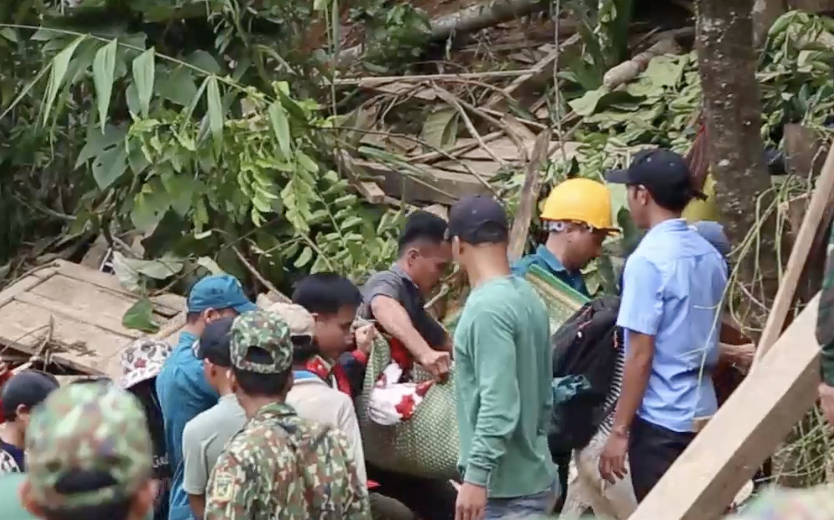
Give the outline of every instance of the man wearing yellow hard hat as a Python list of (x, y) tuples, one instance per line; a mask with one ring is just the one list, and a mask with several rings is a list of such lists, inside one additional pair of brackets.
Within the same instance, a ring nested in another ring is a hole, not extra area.
[(547, 199), (540, 217), (547, 229), (548, 235), (546, 242), (538, 247), (535, 253), (525, 256), (512, 266), (513, 274), (523, 275), (534, 265), (544, 269), (584, 295), (589, 295), (581, 271), (586, 265), (602, 253), (602, 244), (607, 236), (618, 231), (613, 225), (610, 192), (604, 183), (584, 178), (574, 178), (565, 181), (554, 187)]

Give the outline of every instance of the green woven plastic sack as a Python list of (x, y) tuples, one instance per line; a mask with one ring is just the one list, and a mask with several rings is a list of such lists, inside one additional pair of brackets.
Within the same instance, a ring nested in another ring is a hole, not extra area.
[[(390, 348), (386, 339), (378, 335), (374, 343), (367, 366), (362, 395), (359, 400), (358, 411), (366, 461), (380, 468), (400, 473), (429, 478), (448, 479), (456, 477), (459, 447), (456, 413), (456, 400), (454, 386), (454, 368), (446, 384), (433, 384), (410, 419), (394, 426), (386, 426), (375, 423), (368, 416), (367, 398), (382, 372), (391, 361)], [(418, 382), (432, 379), (430, 373), (415, 365), (413, 379)]]

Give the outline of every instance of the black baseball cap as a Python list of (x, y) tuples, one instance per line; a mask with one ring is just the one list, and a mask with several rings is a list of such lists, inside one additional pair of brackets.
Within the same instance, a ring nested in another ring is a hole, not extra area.
[[(447, 233), (449, 238), (458, 237), (461, 241), (474, 244), (507, 240), (509, 226), (506, 212), (500, 203), (491, 197), (482, 195), (466, 196), (453, 205), (449, 213)], [(490, 231), (479, 236), (479, 231)]]
[(198, 359), (205, 359), (216, 365), (223, 367), (232, 367), (230, 352), (230, 348), (231, 330), (235, 317), (225, 317), (207, 325), (199, 341), (196, 355)]
[(606, 181), (610, 183), (644, 186), (659, 205), (666, 207), (683, 206), (695, 197), (704, 200), (708, 197), (701, 192), (693, 189), (691, 185), (691, 172), (684, 158), (679, 154), (670, 150), (661, 148), (638, 151), (627, 169), (610, 170), (605, 176)]
[(7, 418), (11, 418), (15, 416), (18, 407), (22, 405), (30, 409), (38, 405), (46, 399), (53, 391), (58, 389), (60, 385), (55, 377), (50, 374), (36, 370), (26, 370), (12, 376), (4, 385), (0, 397), (3, 415)]

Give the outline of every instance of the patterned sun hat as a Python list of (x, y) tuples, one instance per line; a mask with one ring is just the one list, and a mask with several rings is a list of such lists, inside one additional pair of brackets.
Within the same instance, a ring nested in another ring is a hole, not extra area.
[[(233, 366), (241, 370), (263, 374), (281, 374), (290, 368), (292, 363), (293, 349), (290, 327), (284, 319), (276, 313), (263, 310), (258, 310), (242, 314), (236, 318), (231, 328), (230, 355)], [(254, 362), (246, 359), (248, 353), (251, 348), (260, 348), (267, 352), (271, 358), (270, 362), (260, 363)]]
[(118, 383), (121, 388), (128, 389), (142, 382), (155, 377), (159, 374), (165, 361), (172, 351), (172, 346), (167, 342), (146, 337), (136, 340), (121, 352), (121, 359), (122, 375)]
[[(34, 499), (37, 503), (60, 509), (99, 505), (130, 498), (152, 475), (152, 445), (144, 411), (139, 401), (130, 393), (109, 382), (94, 381), (70, 385), (56, 390), (34, 411), (26, 435), (28, 478)], [(110, 476), (108, 485), (95, 490), (65, 494), (55, 490), (59, 484), (82, 472), (95, 472)]]

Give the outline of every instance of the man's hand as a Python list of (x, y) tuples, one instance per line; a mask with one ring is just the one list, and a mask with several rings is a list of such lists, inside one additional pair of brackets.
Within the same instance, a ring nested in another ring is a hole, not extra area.
[(625, 460), (627, 455), (628, 441), (627, 435), (623, 432), (614, 431), (610, 435), (603, 449), (599, 462), (599, 471), (602, 478), (612, 484), (618, 479), (622, 479), (627, 473), (625, 465)]
[(457, 496), (455, 514), (455, 520), (480, 520), (484, 518), (487, 501), (487, 491), (485, 487), (478, 486), (472, 483), (464, 482), (460, 488)]
[(829, 423), (834, 427), (834, 388), (825, 383), (821, 383), (818, 388), (819, 397), (821, 402), (821, 407), (826, 418)]
[(355, 341), (357, 349), (369, 356), (376, 334), (376, 329), (375, 324), (371, 323), (358, 328), (354, 332)]
[(449, 353), (432, 350), (427, 350), (424, 354), (420, 355), (417, 362), (425, 368), (437, 381), (443, 381), (448, 374), (451, 364), (451, 357)]
[(756, 345), (753, 343), (749, 343), (741, 345), (735, 345), (725, 344), (721, 343), (721, 350), (734, 365), (746, 373), (752, 365), (756, 351)]

